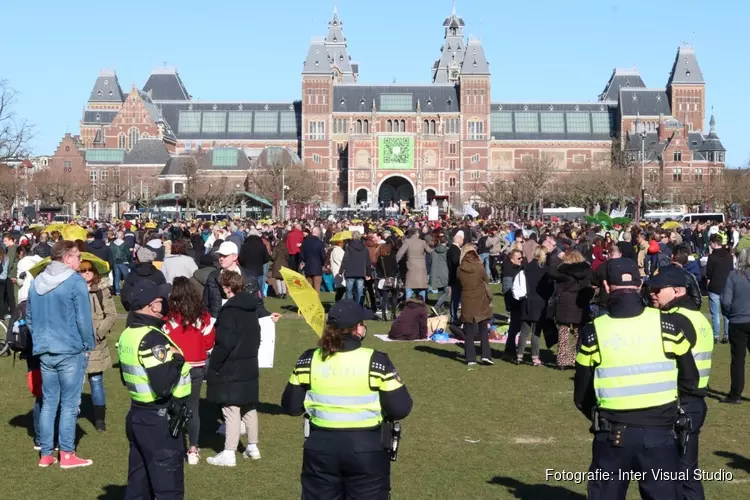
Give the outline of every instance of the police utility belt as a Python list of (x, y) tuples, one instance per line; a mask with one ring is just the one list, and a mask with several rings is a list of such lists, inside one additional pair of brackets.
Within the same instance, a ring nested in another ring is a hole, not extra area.
[[(678, 407), (678, 416), (673, 428), (673, 432), (678, 441), (680, 457), (686, 454), (692, 428), (692, 421), (689, 415), (687, 415), (681, 407)], [(626, 425), (610, 421), (601, 416), (598, 407), (594, 407), (592, 411), (592, 426), (591, 430), (593, 433), (606, 432), (610, 432), (615, 429), (628, 427)]]
[[(389, 451), (390, 460), (396, 462), (398, 455), (398, 451), (402, 433), (402, 427), (400, 422), (384, 422), (380, 429), (381, 431), (381, 440), (385, 450)], [(310, 436), (311, 426), (309, 416), (305, 413), (303, 420), (303, 433), (305, 440)]]
[[(154, 408), (153, 411), (156, 411), (160, 417), (167, 417), (168, 419), (169, 432), (172, 438), (178, 438), (189, 420), (193, 417), (193, 413), (184, 402), (171, 401), (166, 407)], [(141, 407), (140, 409), (145, 409)]]

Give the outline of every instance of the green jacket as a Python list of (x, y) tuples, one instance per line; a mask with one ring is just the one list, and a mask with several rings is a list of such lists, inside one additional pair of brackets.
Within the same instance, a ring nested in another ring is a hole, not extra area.
[(17, 245), (13, 245), (6, 248), (6, 253), (8, 260), (8, 268), (7, 279), (17, 278), (17, 262), (18, 264), (17, 255)]
[(739, 255), (743, 248), (750, 248), (750, 235), (745, 235), (740, 238), (740, 239), (737, 246), (735, 247), (735, 251), (736, 255)]

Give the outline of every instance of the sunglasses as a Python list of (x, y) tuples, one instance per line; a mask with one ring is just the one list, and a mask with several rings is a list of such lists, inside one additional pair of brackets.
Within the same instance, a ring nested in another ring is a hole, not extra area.
[(91, 267), (82, 267), (79, 269), (79, 273), (81, 274), (89, 272), (93, 272), (93, 268)]

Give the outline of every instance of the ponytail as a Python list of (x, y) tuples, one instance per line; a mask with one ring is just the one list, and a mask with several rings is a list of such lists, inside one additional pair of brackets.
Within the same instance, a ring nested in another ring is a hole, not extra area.
[(326, 327), (318, 343), (318, 344), (322, 351), (322, 359), (325, 360), (337, 352), (340, 351), (343, 346), (343, 342), (342, 335), (351, 334), (354, 329), (352, 328), (338, 329), (331, 325), (326, 325)]

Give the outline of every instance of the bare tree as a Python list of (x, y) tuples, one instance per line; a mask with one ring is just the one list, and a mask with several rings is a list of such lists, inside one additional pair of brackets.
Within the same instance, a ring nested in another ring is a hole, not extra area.
[(0, 203), (3, 213), (10, 213), (15, 202), (21, 192), (22, 185), (18, 177), (18, 172), (14, 169), (8, 167), (4, 165), (0, 165)]
[(319, 192), (318, 179), (310, 172), (305, 170), (298, 157), (286, 148), (266, 148), (258, 158), (254, 167), (248, 175), (247, 182), (248, 189), (257, 193), (266, 198), (272, 199), (278, 211), (278, 203), (281, 199), (283, 189), (286, 200), (290, 202), (309, 203)]
[(41, 200), (45, 204), (60, 206), (73, 202), (71, 194), (73, 186), (77, 183), (69, 179), (70, 174), (63, 173), (53, 169), (48, 169), (34, 175), (32, 186), (30, 190), (35, 199)]
[(542, 158), (524, 162), (521, 171), (516, 176), (514, 180), (519, 186), (522, 200), (528, 207), (528, 211), (532, 213), (534, 205), (538, 203), (540, 213), (546, 196), (549, 192), (549, 188), (555, 180), (554, 163), (554, 159), (550, 158)]
[(5, 163), (12, 158), (28, 156), (28, 150), (29, 142), (32, 137), (32, 127), (24, 120), (18, 117), (13, 110), (18, 94), (15, 90), (11, 88), (6, 80), (0, 80), (0, 163)]

